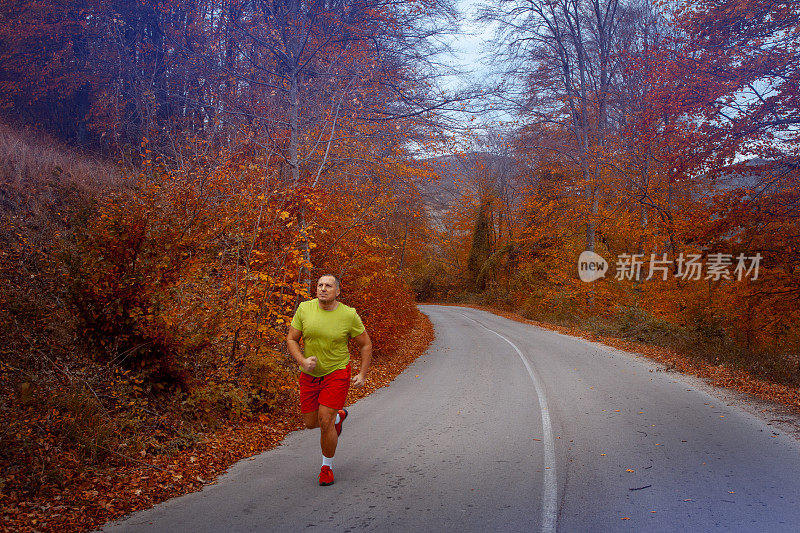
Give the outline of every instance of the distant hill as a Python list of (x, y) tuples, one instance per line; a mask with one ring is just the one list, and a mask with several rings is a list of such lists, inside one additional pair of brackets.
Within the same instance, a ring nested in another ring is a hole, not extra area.
[(701, 197), (709, 198), (737, 190), (743, 191), (746, 197), (761, 193), (773, 194), (782, 190), (788, 186), (790, 175), (798, 173), (798, 164), (790, 161), (772, 161), (759, 158), (753, 158), (720, 170), (711, 175), (708, 184), (708, 190)]

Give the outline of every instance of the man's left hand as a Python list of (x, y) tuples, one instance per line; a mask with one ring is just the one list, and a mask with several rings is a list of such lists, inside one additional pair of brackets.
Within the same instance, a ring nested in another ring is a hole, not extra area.
[(352, 378), (352, 383), (354, 388), (360, 388), (364, 386), (366, 380), (366, 376), (365, 376), (360, 373), (358, 374)]

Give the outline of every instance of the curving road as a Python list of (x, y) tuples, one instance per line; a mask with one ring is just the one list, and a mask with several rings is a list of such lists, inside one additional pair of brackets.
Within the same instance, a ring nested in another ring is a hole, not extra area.
[(800, 442), (756, 417), (707, 393), (692, 380), (661, 371), (656, 365), (622, 352), (471, 309), (440, 306), (422, 306), (435, 325), (436, 339), (429, 351), (387, 387), (352, 405), (334, 464), (336, 484), (319, 488), (316, 479), (320, 459), (317, 430), (293, 432), (280, 447), (235, 465), (213, 485), (105, 526), (104, 531), (330, 531), (800, 531)]

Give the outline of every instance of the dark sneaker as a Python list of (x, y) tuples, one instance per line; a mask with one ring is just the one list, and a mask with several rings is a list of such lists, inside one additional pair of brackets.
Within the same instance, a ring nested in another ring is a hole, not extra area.
[(334, 484), (334, 476), (332, 471), (330, 467), (324, 464), (321, 469), (319, 476), (319, 485), (324, 486), (328, 486)]
[(338, 436), (339, 435), (340, 435), (342, 431), (342, 424), (348, 415), (348, 411), (346, 409), (342, 409), (338, 411), (338, 412), (340, 419), (339, 423), (335, 424), (335, 428)]

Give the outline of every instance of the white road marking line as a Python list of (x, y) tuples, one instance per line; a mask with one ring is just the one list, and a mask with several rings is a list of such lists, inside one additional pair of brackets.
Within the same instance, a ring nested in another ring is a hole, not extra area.
[(555, 446), (547, 402), (540, 382), (526, 358), (518, 347), (511, 341), (501, 334), (489, 328), (478, 321), (462, 313), (464, 317), (476, 323), (488, 331), (492, 332), (513, 347), (525, 366), (535, 388), (541, 413), (544, 451), (543, 488), (543, 501), (541, 531), (545, 533), (556, 532), (557, 508), (557, 488)]

